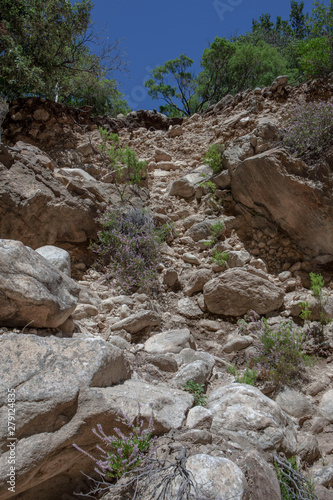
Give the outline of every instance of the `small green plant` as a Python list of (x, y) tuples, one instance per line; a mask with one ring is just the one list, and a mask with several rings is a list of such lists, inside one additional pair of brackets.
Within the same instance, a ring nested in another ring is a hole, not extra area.
[(194, 402), (195, 406), (206, 406), (207, 402), (207, 397), (203, 396), (204, 390), (204, 384), (200, 384), (196, 383), (192, 380), (190, 380), (186, 382), (186, 383), (183, 387), (184, 390), (192, 394), (194, 398)]
[(318, 498), (316, 494), (315, 495), (314, 485), (311, 480), (299, 472), (295, 456), (287, 460), (283, 460), (275, 454), (274, 456), (274, 466), (279, 483), (282, 500), (296, 500), (300, 499), (305, 500), (317, 500)]
[(170, 237), (171, 239), (174, 233), (174, 222), (172, 221), (164, 224), (160, 227), (155, 229), (155, 233), (156, 239), (159, 244), (161, 244), (164, 242), (169, 240)]
[[(323, 326), (327, 324), (332, 321), (331, 319), (326, 317), (324, 308), (327, 302), (327, 297), (324, 292), (324, 280), (321, 274), (317, 274), (312, 272), (308, 275), (310, 276), (311, 288), (312, 294), (316, 300), (319, 311), (319, 321), (322, 326), (322, 334), (323, 332)], [(311, 320), (312, 312), (308, 301), (299, 303), (299, 307), (301, 308), (300, 318), (304, 320)]]
[(225, 149), (224, 145), (218, 144), (212, 145), (203, 157), (203, 162), (209, 166), (213, 171), (216, 174), (220, 172), (223, 168), (223, 164), (222, 153), (223, 153)]
[(306, 301), (298, 304), (301, 309), (300, 318), (304, 320), (309, 320), (311, 317), (312, 312), (311, 311), (310, 306), (308, 301)]
[(236, 370), (236, 365), (234, 364), (230, 365), (228, 365), (227, 368), (227, 372), (231, 375), (236, 376), (237, 371)]
[(111, 171), (114, 175), (114, 181), (122, 200), (124, 202), (126, 186), (129, 185), (133, 185), (140, 186), (144, 171), (145, 171), (146, 163), (138, 160), (136, 153), (127, 146), (121, 148), (120, 141), (118, 134), (110, 133), (106, 130), (100, 127), (99, 130), (101, 136), (102, 144), (98, 147), (103, 160), (103, 162)]
[(232, 365), (227, 366), (227, 372), (232, 375), (236, 377), (236, 382), (250, 385), (254, 385), (256, 380), (258, 376), (258, 372), (256, 370), (252, 369), (246, 368), (245, 372), (241, 375), (237, 372), (235, 363)]
[(255, 385), (256, 380), (258, 377), (258, 373), (256, 370), (252, 369), (246, 368), (245, 372), (240, 376), (236, 374), (236, 382), (246, 384), (253, 386)]
[(143, 467), (150, 461), (155, 450), (151, 450), (151, 446), (153, 441), (152, 434), (154, 429), (153, 424), (153, 413), (147, 426), (144, 425), (144, 421), (141, 415), (139, 406), (138, 416), (131, 419), (121, 411), (118, 411), (127, 429), (127, 436), (118, 428), (114, 428), (115, 435), (111, 436), (107, 436), (104, 432), (102, 427), (99, 423), (92, 431), (102, 443), (105, 450), (98, 445), (95, 446), (102, 458), (97, 459), (75, 444), (72, 445), (78, 450), (83, 453), (94, 461), (96, 465), (95, 470), (109, 481), (116, 481), (127, 473)]
[(215, 251), (211, 259), (213, 263), (217, 264), (222, 267), (226, 267), (227, 266), (228, 256), (228, 252), (216, 251)]
[(255, 369), (258, 373), (258, 378), (272, 382), (278, 386), (293, 385), (302, 373), (305, 365), (312, 364), (313, 359), (303, 353), (303, 346), (306, 336), (304, 332), (295, 325), (291, 320), (287, 321), (283, 321), (273, 327), (267, 324), (267, 320), (264, 318), (259, 320), (253, 320), (257, 337), (256, 347), (258, 354), (251, 357), (249, 361), (249, 367)]

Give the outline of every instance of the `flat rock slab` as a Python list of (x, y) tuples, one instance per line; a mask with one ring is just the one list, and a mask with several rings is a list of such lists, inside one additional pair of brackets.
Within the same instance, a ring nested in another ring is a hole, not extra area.
[(62, 324), (75, 309), (78, 299), (80, 289), (76, 282), (58, 270), (47, 260), (36, 252), (19, 241), (0, 239), (0, 321), (2, 326), (15, 327), (23, 327), (29, 323), (34, 327), (46, 327), (55, 328)]
[(162, 354), (171, 353), (179, 353), (182, 349), (186, 347), (190, 347), (194, 343), (189, 329), (185, 328), (184, 329), (172, 330), (166, 331), (155, 335), (148, 339), (145, 343), (145, 350), (150, 353), (158, 353)]
[(222, 314), (228, 316), (242, 316), (250, 310), (253, 310), (259, 314), (265, 314), (274, 310), (278, 309), (282, 306), (284, 297), (284, 291), (269, 280), (240, 268), (233, 268), (227, 270), (220, 276), (212, 280), (205, 284), (203, 290), (205, 302), (209, 311), (215, 314)]

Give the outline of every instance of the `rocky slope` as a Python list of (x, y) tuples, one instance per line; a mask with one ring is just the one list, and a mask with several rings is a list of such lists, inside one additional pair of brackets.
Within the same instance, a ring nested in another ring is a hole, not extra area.
[[(139, 409), (147, 422), (153, 410), (159, 458), (174, 460), (185, 445), (187, 464), (207, 498), (256, 500), (282, 498), (272, 463), (275, 452), (282, 457), (296, 456), (301, 469), (312, 477), (319, 499), (333, 499), (333, 325), (326, 325), (320, 345), (311, 334), (305, 346), (309, 353), (319, 356), (317, 364), (309, 368), (295, 387), (281, 391), (263, 381), (256, 387), (238, 383), (228, 368), (235, 362), (241, 374), (257, 342), (256, 331), (237, 322), (251, 309), (266, 317), (272, 327), (287, 318), (300, 324), (298, 303), (309, 299), (315, 319), (319, 319), (309, 288), (309, 272), (321, 273), (325, 281), (325, 314), (333, 319), (333, 215), (331, 158), (319, 158), (315, 167), (289, 155), (280, 142), (283, 122), (295, 102), (331, 97), (333, 82), (311, 82), (291, 89), (283, 76), (270, 87), (227, 97), (205, 113), (173, 124), (158, 114), (141, 112), (116, 120), (90, 118), (88, 110), (73, 110), (34, 98), (15, 102), (4, 124), (3, 143), (0, 147), (0, 262), (1, 392), (7, 402), (7, 389), (16, 388), (16, 493), (8, 491), (8, 405), (1, 406), (1, 458), (0, 499), (70, 499), (74, 491), (87, 491), (86, 478), (79, 471), (92, 472), (92, 462), (72, 447), (73, 441), (92, 454), (97, 440), (90, 430), (100, 422), (107, 434), (116, 426), (124, 427), (118, 409), (133, 418)], [(152, 297), (138, 292), (128, 296), (104, 280), (103, 276), (90, 268), (93, 258), (87, 247), (97, 230), (96, 215), (108, 205), (121, 203), (119, 194), (98, 151), (100, 124), (119, 133), (122, 142), (136, 151), (149, 165), (140, 190), (127, 191), (133, 205), (150, 207), (156, 225), (173, 224), (172, 234), (161, 248), (160, 287)], [(225, 144), (222, 172), (216, 175), (201, 161), (204, 153), (215, 143)], [(193, 407), (193, 397), (181, 388), (189, 379), (206, 386), (207, 408)], [(224, 229), (217, 235), (214, 250), (228, 252), (227, 269), (211, 262), (213, 249), (204, 242), (212, 238), (211, 227), (222, 221)], [(18, 240), (35, 250), (49, 244), (70, 252), (73, 280), (63, 252), (37, 253), (9, 240)], [(216, 184), (214, 198), (203, 185), (203, 173)], [(147, 489), (139, 498), (150, 498)], [(111, 492), (105, 498), (117, 498)]]

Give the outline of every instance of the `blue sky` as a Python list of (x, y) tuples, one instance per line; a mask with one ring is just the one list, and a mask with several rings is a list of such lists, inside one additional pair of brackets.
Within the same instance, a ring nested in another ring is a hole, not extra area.
[[(288, 19), (290, 10), (290, 0), (281, 0), (277, 2), (268, 2), (266, 0), (95, 0), (91, 18), (97, 29), (105, 26), (111, 39), (122, 38), (122, 48), (126, 52), (129, 64), (130, 76), (122, 75), (115, 75), (119, 83), (120, 90), (124, 92), (131, 108), (136, 109), (147, 109), (158, 108), (159, 103), (150, 99), (143, 84), (149, 77), (149, 71), (156, 66), (176, 57), (183, 53), (194, 60), (193, 70), (197, 73), (200, 69), (200, 60), (203, 50), (213, 41), (216, 36), (228, 38), (233, 35), (241, 34), (251, 30), (252, 18), (259, 18), (260, 14), (269, 12), (274, 22), (278, 14), (284, 19)], [(312, 0), (305, 0), (304, 12), (310, 12), (313, 4)]]

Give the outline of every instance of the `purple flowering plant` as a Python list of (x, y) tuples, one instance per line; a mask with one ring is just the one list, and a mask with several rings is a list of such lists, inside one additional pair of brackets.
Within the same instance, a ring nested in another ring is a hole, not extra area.
[(325, 150), (332, 144), (333, 130), (333, 99), (328, 102), (320, 100), (312, 102), (299, 104), (295, 106), (291, 112), (290, 117), (285, 128), (283, 140), (284, 145), (288, 147), (294, 153), (306, 159), (313, 155), (317, 155)]
[(114, 428), (115, 435), (109, 436), (105, 434), (100, 424), (91, 430), (97, 437), (101, 441), (102, 445), (97, 444), (96, 448), (100, 454), (100, 458), (96, 458), (75, 444), (72, 445), (78, 450), (90, 458), (95, 462), (95, 472), (104, 478), (104, 480), (112, 482), (118, 480), (126, 474), (136, 470), (148, 467), (156, 450), (153, 444), (156, 438), (152, 438), (152, 434), (154, 430), (153, 423), (153, 413), (149, 420), (148, 426), (145, 426), (144, 421), (141, 415), (139, 406), (138, 415), (132, 419), (121, 411), (119, 412), (128, 431), (125, 435), (119, 428)]
[(251, 357), (249, 361), (249, 366), (258, 372), (258, 378), (270, 381), (280, 386), (289, 385), (293, 385), (303, 370), (305, 365), (312, 364), (312, 358), (303, 352), (303, 346), (306, 339), (306, 334), (290, 320), (281, 322), (277, 325), (271, 327), (265, 318), (259, 319), (257, 315), (250, 320), (255, 324), (255, 333), (257, 337), (257, 341), (255, 345), (258, 354)]
[(95, 267), (103, 271), (107, 280), (114, 280), (125, 292), (130, 293), (139, 289), (149, 294), (153, 288), (158, 286), (157, 270), (156, 268), (159, 261), (158, 242), (156, 236), (154, 223), (147, 212), (138, 209), (122, 210), (118, 208), (110, 207), (97, 219), (102, 228), (98, 233), (96, 242), (91, 244), (90, 248), (98, 255)]

